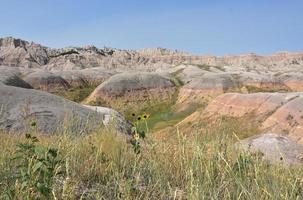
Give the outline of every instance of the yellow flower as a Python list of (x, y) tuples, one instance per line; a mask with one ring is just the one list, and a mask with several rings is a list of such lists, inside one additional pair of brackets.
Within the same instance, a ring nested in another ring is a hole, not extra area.
[(137, 133), (134, 134), (134, 139), (138, 141), (140, 138), (139, 134)]
[(142, 118), (146, 120), (147, 119), (151, 116), (147, 114), (143, 114), (145, 115), (142, 115)]
[(141, 119), (140, 115), (137, 119), (139, 122)]

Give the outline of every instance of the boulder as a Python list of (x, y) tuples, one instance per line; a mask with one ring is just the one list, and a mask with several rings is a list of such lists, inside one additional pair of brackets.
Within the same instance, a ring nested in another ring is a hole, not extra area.
[(243, 140), (239, 142), (239, 146), (243, 148), (252, 152), (262, 152), (264, 159), (265, 159), (273, 163), (281, 162), (287, 164), (302, 164), (303, 158), (303, 145), (297, 143), (289, 137), (280, 135), (273, 133), (267, 133), (248, 138)]
[(114, 127), (122, 132), (126, 133), (130, 131), (128, 130), (131, 130), (132, 126), (130, 122), (128, 122), (122, 114), (110, 108), (105, 107), (95, 106), (84, 105), (84, 106), (97, 112), (103, 114), (103, 124), (107, 126), (114, 126)]

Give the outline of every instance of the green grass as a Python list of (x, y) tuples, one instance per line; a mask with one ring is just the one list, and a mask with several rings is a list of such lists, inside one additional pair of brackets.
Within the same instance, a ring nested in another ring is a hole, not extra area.
[[(234, 143), (238, 140), (233, 136), (242, 130), (238, 127), (244, 124), (232, 125), (219, 120), (214, 123), (202, 124), (203, 134), (197, 130), (190, 133), (182, 133), (175, 129), (170, 140), (155, 139), (150, 135), (143, 141), (141, 154), (135, 154), (127, 139), (116, 134), (112, 131), (103, 129), (87, 135), (74, 137), (67, 135), (55, 135), (51, 136), (35, 135), (39, 138), (38, 146), (58, 149), (58, 153), (65, 163), (60, 167), (65, 173), (55, 176), (53, 182), (52, 192), (48, 198), (43, 198), (37, 194), (36, 199), (76, 199), (195, 199), (302, 199), (303, 173), (303, 166), (288, 166), (280, 164), (270, 164), (262, 159), (260, 154), (249, 154), (235, 148)], [(9, 195), (19, 194), (11, 199), (21, 199), (22, 191), (18, 190), (17, 178), (15, 175), (18, 170), (18, 163), (12, 160), (16, 151), (16, 144), (24, 141), (24, 136), (3, 134), (0, 137), (1, 152), (0, 159), (0, 199), (10, 199)]]
[[(142, 113), (147, 113), (151, 116), (148, 120), (148, 125), (151, 131), (154, 132), (158, 131), (165, 128), (174, 126), (175, 125), (186, 117), (191, 114), (196, 110), (197, 106), (198, 105), (192, 105), (180, 112), (176, 112), (174, 108), (168, 106), (164, 107), (156, 112), (152, 110), (148, 111), (142, 111)], [(145, 123), (144, 121), (140, 123), (139, 124), (140, 127), (145, 127)], [(130, 120), (132, 121), (131, 117)]]
[(247, 88), (248, 93), (252, 93), (265, 92), (272, 92), (270, 93), (277, 92), (290, 92), (286, 89), (280, 88), (272, 88), (274, 87), (268, 88), (263, 88), (252, 86), (245, 86), (246, 90)]
[(196, 66), (203, 70), (210, 71), (212, 66), (214, 68), (215, 68), (221, 71), (225, 71), (224, 67), (220, 66), (215, 66), (204, 64), (195, 64)]
[(59, 96), (61, 96), (69, 100), (76, 102), (81, 102), (87, 98), (94, 90), (98, 85), (93, 85), (87, 84), (89, 85), (85, 85), (75, 86), (70, 88), (66, 90), (60, 90), (53, 92), (55, 94)]

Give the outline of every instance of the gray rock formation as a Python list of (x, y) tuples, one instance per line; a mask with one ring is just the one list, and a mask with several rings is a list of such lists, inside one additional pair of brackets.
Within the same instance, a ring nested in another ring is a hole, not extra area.
[(20, 74), (17, 70), (8, 68), (6, 67), (0, 67), (0, 83), (4, 84), (5, 85), (20, 87), (25, 88), (32, 88), (30, 84), (26, 82), (22, 79), (20, 78)]
[(132, 127), (131, 123), (128, 122), (122, 114), (110, 108), (105, 107), (95, 106), (84, 105), (84, 106), (97, 112), (103, 114), (103, 124), (107, 126), (114, 126), (114, 127), (122, 132), (127, 133)]
[[(158, 48), (156, 49), (145, 49), (136, 51), (128, 50), (123, 50), (108, 48), (99, 49), (93, 46), (79, 47), (73, 47), (58, 49), (51, 49), (35, 43), (9, 37), (0, 39), (0, 65), (34, 68), (43, 68), (49, 70), (71, 70), (95, 67), (102, 66), (109, 69), (130, 70), (136, 70), (153, 71), (161, 69), (166, 69), (172, 66), (184, 63), (189, 64), (193, 64), (219, 66), (224, 67), (224, 70), (230, 71), (231, 70), (251, 71), (256, 70), (277, 72), (278, 71), (302, 71), (303, 59), (303, 53), (289, 53), (285, 52), (274, 54), (270, 56), (261, 56), (254, 54), (249, 54), (237, 56), (225, 56), (221, 57), (211, 56), (195, 56), (187, 53)], [(212, 68), (212, 72), (220, 72), (219, 68)]]
[(279, 162), (289, 164), (302, 164), (303, 160), (303, 144), (298, 144), (294, 141), (286, 136), (279, 135), (272, 133), (267, 133), (260, 135), (251, 137), (240, 141), (240, 146), (245, 149), (254, 152), (261, 151), (265, 159), (275, 163)]
[[(29, 130), (31, 122), (36, 122), (38, 131), (44, 133), (53, 133), (57, 132), (61, 133), (65, 130), (74, 134), (82, 134), (100, 127), (104, 125), (102, 123), (104, 116), (108, 113), (96, 112), (83, 106), (64, 99), (60, 97), (36, 90), (29, 89), (25, 89), (9, 86), (0, 85), (0, 106), (1, 110), (0, 117), (0, 127), (9, 132), (25, 132)], [(127, 127), (122, 130), (129, 131)], [(128, 122), (124, 122), (125, 125)]]
[(69, 83), (60, 76), (44, 70), (40, 70), (42, 71), (38, 71), (31, 73), (23, 78), (27, 82), (35, 89), (47, 91), (50, 91), (58, 89), (67, 89), (70, 87)]
[[(157, 73), (141, 73), (123, 73), (115, 75), (111, 77), (106, 81), (97, 87), (93, 93), (89, 96), (89, 101), (95, 101), (101, 99), (106, 100), (104, 101), (110, 100), (114, 98), (121, 97), (125, 96), (126, 97), (133, 95), (134, 92), (142, 93), (142, 98), (144, 98), (144, 92), (149, 93), (155, 93), (152, 95), (159, 95), (161, 91), (168, 90), (173, 90), (174, 86), (170, 79), (161, 75)], [(140, 96), (132, 96), (138, 99), (140, 99)]]

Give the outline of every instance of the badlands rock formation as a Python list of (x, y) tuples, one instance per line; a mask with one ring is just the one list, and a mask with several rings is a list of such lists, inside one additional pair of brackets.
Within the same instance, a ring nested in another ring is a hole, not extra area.
[(193, 114), (188, 118), (197, 120), (201, 116), (214, 116), (243, 117), (246, 115), (252, 114), (255, 119), (260, 119), (260, 129), (264, 132), (270, 132), (278, 134), (286, 134), (291, 138), (299, 143), (303, 143), (303, 93), (259, 93), (249, 94), (227, 93), (219, 96), (209, 103), (207, 107), (202, 111)]
[(97, 112), (102, 114), (103, 116), (103, 124), (106, 126), (112, 126), (116, 128), (118, 130), (123, 133), (129, 133), (132, 127), (131, 125), (125, 117), (120, 113), (112, 109), (104, 107), (95, 106), (83, 105), (86, 107)]
[(87, 101), (89, 103), (94, 103), (98, 102), (113, 106), (114, 108), (117, 103), (123, 104), (132, 104), (135, 106), (141, 106), (139, 105), (147, 102), (147, 101), (152, 103), (157, 102), (170, 102), (175, 91), (175, 87), (170, 79), (157, 73), (146, 73), (134, 72), (132, 73), (123, 73), (115, 75), (111, 77), (106, 81), (97, 87), (89, 97)]
[[(1, 107), (0, 122), (0, 128), (12, 133), (17, 132), (24, 132), (30, 129), (31, 122), (36, 122), (38, 131), (44, 133), (52, 133), (59, 132), (66, 129), (74, 134), (82, 134), (95, 129), (103, 125), (104, 116), (108, 115), (108, 112), (97, 112), (83, 106), (48, 93), (42, 92), (36, 90), (19, 88), (10, 86), (0, 85), (0, 103)], [(129, 126), (125, 126), (124, 130), (119, 128), (119, 131), (129, 132)], [(123, 118), (119, 118), (124, 124), (128, 124)]]
[(263, 154), (265, 159), (266, 159), (272, 162), (277, 162), (291, 164), (301, 164), (303, 160), (302, 161), (303, 155), (303, 146), (302, 144), (298, 144), (294, 141), (286, 136), (283, 136), (271, 133), (268, 133), (264, 134), (245, 139), (240, 142), (240, 146), (245, 149), (255, 152), (257, 152), (261, 151)]
[(211, 56), (196, 56), (177, 51), (171, 51), (164, 49), (147, 49), (135, 51), (131, 50), (123, 50), (108, 48), (99, 49), (93, 46), (79, 47), (72, 47), (60, 49), (52, 49), (35, 43), (9, 37), (0, 39), (0, 65), (33, 68), (42, 68), (50, 70), (66, 70), (79, 69), (103, 66), (109, 69), (130, 70), (138, 69), (146, 71), (165, 70), (170, 67), (185, 63), (189, 64), (202, 65), (221, 66), (227, 71), (235, 72), (236, 70), (247, 71), (280, 72), (278, 71), (291, 72), (302, 71), (303, 57), (303, 53), (291, 53), (285, 52), (274, 54), (270, 56), (261, 56), (254, 54), (249, 54), (237, 56), (225, 56), (221, 57)]
[[(84, 128), (84, 118), (88, 116), (100, 116), (93, 111), (101, 112), (106, 116), (115, 116), (120, 124), (116, 128), (125, 132), (128, 128), (126, 120), (120, 115), (110, 109), (101, 107), (86, 107), (43, 92), (12, 87), (13, 86), (49, 91), (55, 88), (62, 90), (79, 87), (83, 88), (96, 87), (86, 100), (87, 103), (116, 108), (123, 112), (130, 108), (135, 110), (147, 102), (149, 106), (156, 103), (166, 103), (167, 107), (175, 104), (175, 109), (184, 108), (189, 105), (198, 105), (199, 109), (179, 123), (191, 122), (193, 125), (197, 120), (207, 116), (225, 116), (239, 118), (244, 118), (248, 115), (255, 115), (254, 120), (259, 122), (260, 134), (273, 133), (247, 139), (242, 143), (248, 143), (267, 154), (268, 152), (262, 142), (287, 147), (283, 151), (286, 158), (291, 162), (299, 161), (287, 153), (291, 151), (288, 146), (295, 146), (295, 151), (301, 151), (300, 145), (296, 146), (291, 142), (303, 143), (303, 116), (302, 112), (303, 102), (303, 52), (294, 53), (282, 52), (266, 56), (251, 54), (218, 57), (214, 56), (196, 56), (184, 52), (161, 49), (123, 50), (111, 48), (99, 48), (92, 46), (55, 49), (19, 39), (9, 37), (0, 39), (0, 69), (0, 102), (6, 109), (0, 122), (1, 126), (10, 131), (24, 130), (30, 118), (37, 118), (39, 130), (47, 132), (53, 131), (56, 126), (63, 121), (65, 114), (64, 109), (71, 110), (80, 118), (80, 133)], [(24, 109), (30, 114), (24, 116), (22, 111), (25, 101), (30, 109)], [(111, 117), (106, 117), (102, 120), (105, 124)], [(283, 134), (284, 139), (279, 138)]]
[(228, 92), (228, 91), (237, 90), (238, 88), (237, 82), (235, 81), (231, 75), (224, 73), (205, 73), (199, 77), (194, 79), (187, 84), (183, 86), (180, 90), (178, 101), (178, 103), (182, 103), (186, 101), (201, 103), (219, 95)]
[(277, 109), (281, 106), (287, 103), (295, 98), (300, 94), (296, 93), (262, 93), (244, 94), (232, 93), (228, 93), (219, 96), (209, 103), (205, 110), (206, 113), (224, 115), (236, 117), (241, 117), (247, 114), (254, 112), (254, 114), (259, 115), (271, 113)]
[(26, 82), (20, 78), (20, 72), (18, 70), (11, 68), (13, 69), (7, 68), (9, 67), (0, 66), (0, 83), (5, 84), (3, 85), (8, 85), (13, 86), (25, 88), (32, 88), (31, 85)]
[(35, 89), (39, 90), (48, 91), (50, 92), (58, 89), (65, 90), (69, 88), (70, 87), (69, 83), (60, 76), (47, 71), (41, 70), (42, 71), (38, 71), (31, 73), (23, 78), (28, 83)]

